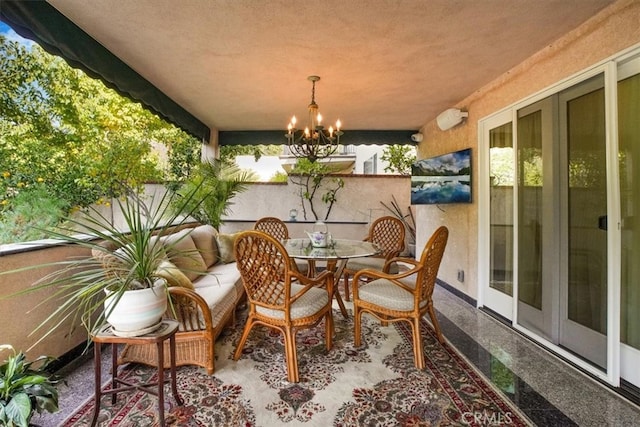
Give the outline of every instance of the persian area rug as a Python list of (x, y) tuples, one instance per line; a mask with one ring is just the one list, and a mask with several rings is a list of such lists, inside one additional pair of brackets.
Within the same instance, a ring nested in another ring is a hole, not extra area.
[[(324, 325), (298, 332), (297, 339), (300, 381), (297, 385), (287, 381), (282, 335), (257, 325), (250, 334), (242, 356), (237, 362), (231, 358), (241, 334), (246, 314), (240, 314), (235, 328), (228, 328), (216, 343), (216, 373), (209, 377), (201, 367), (178, 367), (178, 389), (185, 402), (183, 406), (177, 406), (167, 383), (165, 414), (167, 425), (174, 426), (410, 426), (442, 426), (531, 425), (530, 421), (448, 344), (439, 344), (431, 326), (424, 320), (422, 329), (427, 369), (419, 371), (414, 366), (410, 326), (399, 322), (385, 327), (366, 315), (362, 318), (363, 346), (356, 349), (353, 344), (353, 318), (345, 319), (336, 309), (334, 347), (327, 353), (325, 349)], [(111, 396), (103, 396), (98, 422), (100, 426), (158, 426), (157, 399), (140, 391), (118, 393), (116, 405), (111, 405)], [(62, 424), (67, 427), (86, 426), (90, 424), (94, 406), (91, 399)], [(147, 382), (154, 379), (156, 369), (138, 365), (122, 367), (129, 380)]]

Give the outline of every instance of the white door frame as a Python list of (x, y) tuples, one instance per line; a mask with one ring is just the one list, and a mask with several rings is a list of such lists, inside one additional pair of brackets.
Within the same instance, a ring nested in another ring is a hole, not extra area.
[[(607, 335), (607, 366), (605, 372), (551, 342), (545, 338), (517, 324), (517, 305), (512, 302), (517, 300), (517, 264), (513, 268), (514, 282), (514, 293), (511, 304), (512, 308), (510, 317), (514, 328), (552, 350), (565, 359), (615, 387), (619, 386), (621, 361), (620, 356), (620, 244), (621, 240), (620, 219), (620, 201), (618, 172), (617, 105), (617, 62), (623, 59), (622, 55), (603, 62), (584, 72), (575, 75), (530, 97), (478, 121), (479, 170), (478, 241), (478, 306), (487, 306), (491, 309), (489, 281), (490, 276), (489, 233), (489, 141), (487, 137), (489, 129), (497, 126), (498, 118), (510, 118), (514, 126), (514, 149), (517, 150), (517, 122), (515, 118), (517, 110), (566, 89), (600, 73), (604, 73), (605, 85), (607, 172), (608, 191), (607, 196), (607, 214), (609, 221), (608, 246)], [(514, 253), (513, 260), (517, 259), (517, 239), (514, 239)], [(517, 192), (514, 192), (514, 212), (517, 207)], [(518, 230), (517, 215), (514, 215), (514, 229)]]

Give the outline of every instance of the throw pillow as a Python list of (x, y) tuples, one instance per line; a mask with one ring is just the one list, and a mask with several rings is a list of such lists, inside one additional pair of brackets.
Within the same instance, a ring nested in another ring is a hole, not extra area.
[(192, 281), (207, 273), (207, 266), (190, 235), (190, 229), (185, 229), (175, 233), (171, 234), (164, 237), (164, 246), (169, 259), (173, 263)]
[(191, 229), (190, 235), (200, 253), (208, 268), (212, 266), (217, 262), (219, 257), (215, 239), (217, 232), (211, 225), (201, 225)]
[(192, 290), (195, 289), (193, 284), (189, 278), (174, 264), (167, 260), (161, 262), (157, 269), (156, 273), (159, 277), (164, 278), (167, 282), (169, 286), (174, 286), (187, 288)]
[(235, 233), (233, 234), (218, 234), (216, 237), (216, 241), (218, 246), (218, 250), (220, 262), (227, 264), (227, 263), (231, 263), (236, 261), (235, 257), (234, 244), (236, 239), (240, 233)]

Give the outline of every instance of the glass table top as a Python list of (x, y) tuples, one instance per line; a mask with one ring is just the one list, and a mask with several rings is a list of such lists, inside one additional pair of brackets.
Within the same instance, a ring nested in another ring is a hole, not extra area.
[(329, 246), (322, 248), (313, 247), (309, 238), (298, 238), (296, 239), (287, 239), (283, 243), (290, 257), (302, 259), (318, 259), (322, 260), (339, 259), (346, 259), (350, 258), (371, 256), (376, 254), (380, 251), (377, 246), (369, 242), (356, 240), (334, 239)]

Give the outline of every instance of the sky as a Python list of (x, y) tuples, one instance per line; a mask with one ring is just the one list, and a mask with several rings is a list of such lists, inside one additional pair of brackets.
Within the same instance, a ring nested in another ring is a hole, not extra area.
[(31, 46), (36, 42), (24, 38), (20, 36), (10, 27), (6, 24), (0, 20), (0, 34), (6, 37), (11, 41), (16, 41), (26, 46)]
[(281, 165), (280, 160), (278, 156), (262, 156), (258, 162), (255, 162), (254, 156), (250, 155), (236, 156), (236, 164), (243, 169), (252, 169), (260, 176), (261, 181), (267, 181), (277, 172), (285, 172)]

